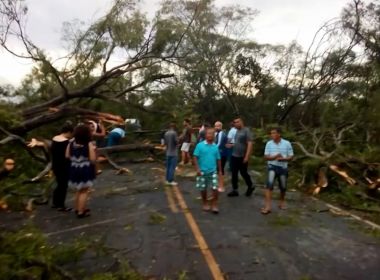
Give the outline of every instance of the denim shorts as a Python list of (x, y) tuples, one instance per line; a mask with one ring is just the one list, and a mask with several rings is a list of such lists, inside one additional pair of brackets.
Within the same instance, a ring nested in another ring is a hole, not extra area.
[(201, 191), (205, 190), (209, 187), (213, 190), (217, 190), (218, 188), (218, 177), (215, 171), (211, 173), (205, 174), (203, 172), (201, 176), (197, 176), (196, 181), (196, 185), (197, 189), (201, 190)]
[(107, 147), (116, 146), (114, 145), (119, 145), (120, 143), (120, 141), (122, 137), (119, 133), (115, 132), (111, 132), (108, 134), (107, 141)]
[(272, 165), (268, 165), (268, 174), (266, 188), (272, 190), (273, 190), (275, 181), (277, 179), (279, 186), (279, 188), (281, 192), (286, 192), (288, 173), (288, 169), (283, 167)]

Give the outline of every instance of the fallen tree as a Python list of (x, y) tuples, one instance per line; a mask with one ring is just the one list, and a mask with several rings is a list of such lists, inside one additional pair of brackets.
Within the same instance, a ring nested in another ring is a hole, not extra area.
[[(156, 18), (150, 22), (146, 18), (139, 10), (138, 1), (117, 1), (104, 16), (89, 26), (86, 30), (82, 30), (72, 23), (66, 23), (64, 35), (69, 45), (67, 54), (60, 58), (53, 59), (29, 39), (26, 30), (26, 19), (28, 10), (23, 1), (19, 0), (12, 1), (0, 0), (0, 13), (2, 17), (0, 29), (0, 47), (17, 58), (33, 61), (36, 66), (31, 74), (26, 79), (23, 90), (27, 92), (27, 97), (23, 98), (18, 107), (19, 112), (23, 119), (20, 123), (6, 128), (13, 134), (21, 136), (32, 130), (70, 116), (93, 114), (85, 111), (86, 102), (96, 99), (124, 104), (128, 107), (158, 114), (169, 114), (165, 111), (151, 111), (144, 106), (144, 98), (137, 101), (129, 100), (128, 95), (133, 94), (139, 94), (139, 89), (146, 89), (152, 86), (162, 86), (169, 79), (173, 80), (174, 75), (167, 66), (177, 58), (176, 53), (181, 43), (197, 14), (197, 9), (187, 25), (173, 32), (170, 39), (161, 37), (166, 34), (160, 18)], [(19, 51), (12, 48), (15, 39), (23, 49)], [(120, 64), (110, 66), (110, 62), (116, 55)], [(59, 66), (54, 61), (60, 61)]]
[(338, 130), (322, 130), (318, 128), (312, 130), (301, 124), (303, 129), (302, 133), (306, 134), (313, 144), (306, 149), (305, 145), (298, 141), (293, 143), (298, 147), (305, 157), (315, 163), (310, 166), (310, 170), (303, 169), (303, 176), (300, 185), (310, 187), (310, 192), (315, 195), (319, 194), (322, 190), (330, 186), (330, 180), (333, 174), (344, 181), (346, 185), (352, 187), (357, 186), (358, 193), (363, 192), (360, 197), (366, 197), (371, 196), (376, 197), (380, 195), (380, 173), (379, 175), (380, 164), (375, 162), (367, 162), (363, 159), (355, 158), (351, 155), (346, 155), (342, 146), (344, 141), (345, 133), (352, 131), (356, 127), (355, 122), (341, 126)]
[(100, 155), (116, 153), (123, 152), (142, 151), (148, 151), (152, 153), (153, 154), (155, 149), (159, 149), (159, 147), (152, 144), (126, 144), (124, 145), (118, 145), (109, 147), (99, 148), (97, 150), (98, 154)]

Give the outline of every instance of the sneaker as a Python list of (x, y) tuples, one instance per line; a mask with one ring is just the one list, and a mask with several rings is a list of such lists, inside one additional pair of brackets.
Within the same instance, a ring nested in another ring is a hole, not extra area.
[(252, 194), (255, 188), (253, 187), (248, 187), (245, 194), (247, 197), (250, 197)]
[(239, 195), (238, 191), (234, 190), (233, 190), (226, 195), (229, 197), (235, 197), (239, 196)]
[(170, 184), (169, 185), (173, 186), (177, 186), (179, 184), (177, 182), (173, 181), (168, 183)]

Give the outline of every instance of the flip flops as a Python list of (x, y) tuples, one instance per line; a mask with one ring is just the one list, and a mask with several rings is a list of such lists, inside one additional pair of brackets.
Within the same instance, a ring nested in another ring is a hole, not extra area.
[(219, 209), (215, 207), (216, 208), (212, 208), (211, 210), (213, 214), (219, 214)]
[(208, 212), (212, 209), (211, 208), (210, 206), (203, 206), (202, 209), (203, 211)]
[(288, 208), (284, 205), (278, 205), (278, 208), (281, 210), (285, 210)]
[(58, 208), (56, 209), (60, 212), (70, 212), (74, 209), (69, 207), (68, 207), (64, 207), (62, 208)]
[(77, 214), (77, 218), (82, 218), (89, 217), (91, 215), (90, 212), (85, 210), (83, 213), (79, 214), (77, 212), (76, 216)]
[(261, 214), (266, 215), (271, 213), (271, 210), (266, 208), (261, 208)]

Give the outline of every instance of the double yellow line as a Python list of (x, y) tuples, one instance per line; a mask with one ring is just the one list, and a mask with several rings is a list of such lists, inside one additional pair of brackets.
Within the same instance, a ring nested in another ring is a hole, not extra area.
[(173, 213), (178, 213), (179, 211), (175, 198), (177, 199), (179, 206), (184, 214), (188, 224), (199, 246), (200, 250), (204, 257), (212, 275), (214, 280), (223, 280), (225, 279), (221, 270), (208, 246), (206, 241), (203, 236), (200, 229), (187, 205), (185, 200), (180, 190), (176, 185), (172, 187), (165, 187), (168, 203), (170, 208)]

